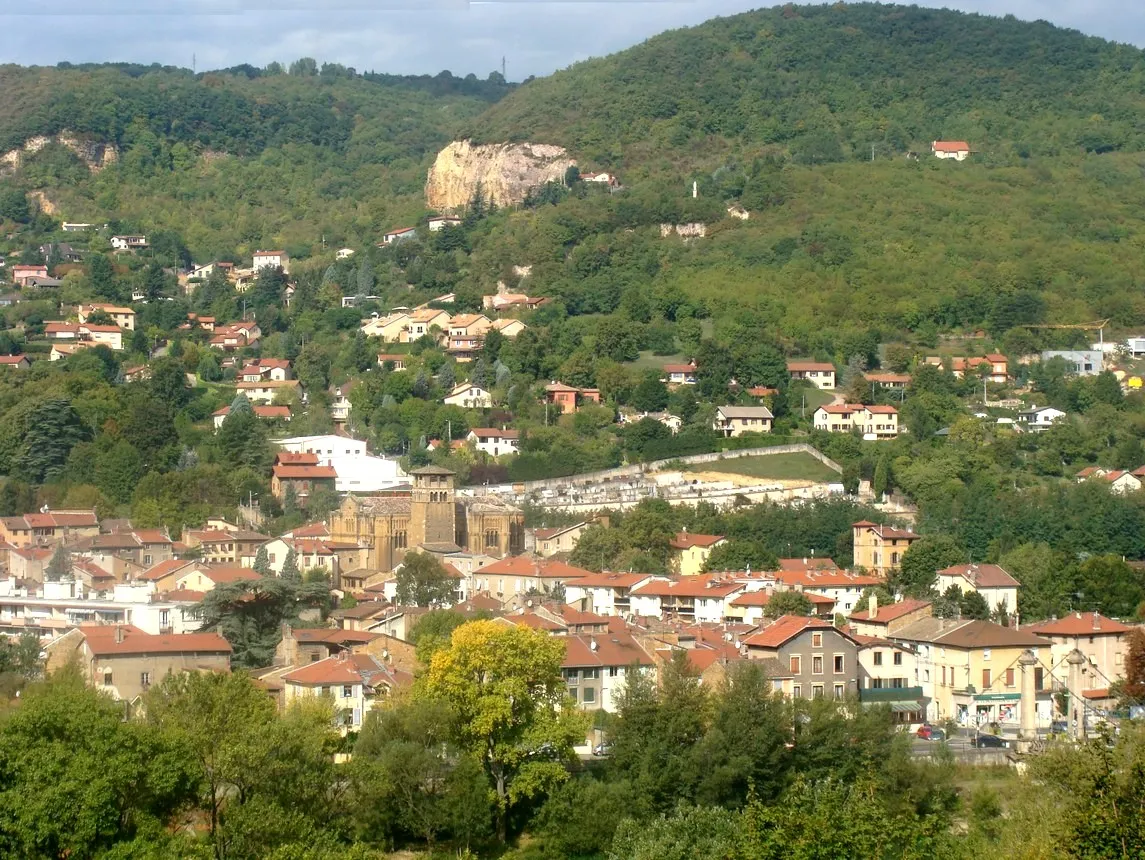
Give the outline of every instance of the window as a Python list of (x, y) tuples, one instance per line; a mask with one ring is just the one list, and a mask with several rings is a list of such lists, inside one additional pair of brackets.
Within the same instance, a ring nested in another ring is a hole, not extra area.
[(901, 652), (895, 652), (893, 656), (893, 664), (897, 666), (902, 665), (902, 658), (903, 656)]
[(353, 685), (343, 685), (342, 690), (342, 698), (349, 698), (353, 697)]
[(983, 648), (983, 660), (991, 660), (991, 649), (987, 648)]
[(879, 678), (869, 679), (869, 688), (874, 689), (882, 689), (883, 685), (883, 679)]
[(587, 668), (582, 670), (581, 671), (581, 677), (586, 680), (597, 680), (599, 677), (599, 668)]
[(983, 690), (988, 689), (991, 685), (991, 670), (988, 668), (984, 668), (982, 671), (982, 686)]
[(268, 553), (268, 560), (271, 564), (275, 563), (276, 557), (274, 553)]
[(575, 669), (570, 669), (572, 670), (568, 670), (567, 678), (568, 684), (576, 686), (575, 685), (579, 684), (579, 671)]
[(792, 688), (792, 695), (796, 698), (801, 697), (801, 685), (795, 684)]
[(322, 686), (321, 689), (321, 695), (326, 696), (331, 696), (331, 688), (328, 686)]
[(146, 565), (151, 565), (153, 562), (153, 558), (150, 554), (145, 554), (143, 558), (143, 563)]
[(608, 668), (609, 677), (617, 677), (619, 673), (618, 667), (614, 666)]
[(941, 685), (946, 687), (947, 677), (947, 667), (943, 666), (941, 669)]
[(499, 533), (495, 530), (487, 530), (485, 533), (485, 547), (494, 547), (499, 545)]
[(901, 689), (907, 686), (904, 679), (900, 678), (892, 679), (891, 687), (895, 689)]
[(1044, 677), (1043, 668), (1039, 666), (1034, 668), (1034, 680), (1035, 690), (1042, 690), (1044, 687)]
[(595, 697), (595, 689), (591, 687), (586, 687), (582, 692), (582, 701), (586, 704), (594, 704), (596, 700)]
[(139, 672), (139, 686), (145, 690), (151, 686), (151, 672)]
[(840, 683), (836, 683), (834, 686), (834, 698), (837, 700), (841, 700), (844, 695), (844, 684)]
[(111, 671), (105, 671), (103, 674), (103, 686), (111, 686), (113, 682), (113, 677)]
[(883, 653), (880, 651), (875, 651), (873, 655), (873, 662), (875, 666), (883, 666)]
[(573, 702), (577, 701), (577, 687), (569, 687), (568, 692), (569, 696)]
[(833, 670), (835, 674), (842, 674), (844, 671), (845, 659), (844, 655), (836, 654), (833, 658)]
[(817, 648), (821, 648), (823, 639), (822, 638), (823, 634), (817, 632), (812, 634), (812, 647)]
[(1011, 668), (1006, 669), (1005, 680), (1006, 686), (1011, 688), (1015, 686), (1015, 670)]
[(789, 659), (789, 666), (790, 672), (794, 675), (801, 674), (801, 657), (798, 655), (792, 655)]
[(164, 609), (160, 611), (160, 627), (166, 627), (170, 626), (170, 610)]
[(824, 692), (824, 685), (820, 684), (813, 684), (812, 687), (812, 697), (818, 699), (823, 698)]
[(812, 659), (812, 674), (823, 674), (823, 657), (820, 655), (814, 655)]
[(394, 548), (399, 549), (407, 548), (407, 533), (404, 531), (400, 531), (391, 536), (391, 543)]

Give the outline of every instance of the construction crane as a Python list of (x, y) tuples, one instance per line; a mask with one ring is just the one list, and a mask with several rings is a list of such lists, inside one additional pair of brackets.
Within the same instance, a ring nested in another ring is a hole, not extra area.
[(1099, 343), (1103, 346), (1104, 342), (1103, 335), (1104, 328), (1109, 326), (1111, 320), (1107, 318), (1086, 323), (1076, 324), (1027, 324), (1021, 327), (1029, 329), (1049, 329), (1084, 330), (1088, 331), (1095, 330), (1099, 331)]

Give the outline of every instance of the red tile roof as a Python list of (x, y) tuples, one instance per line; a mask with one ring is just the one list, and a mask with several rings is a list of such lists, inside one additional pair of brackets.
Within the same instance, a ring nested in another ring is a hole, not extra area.
[(283, 675), (283, 681), (304, 686), (330, 686), (342, 684), (363, 684), (367, 686), (376, 686), (380, 683), (390, 686), (397, 684), (403, 685), (413, 679), (405, 673), (394, 670), (367, 654), (342, 654), (312, 663)]
[[(748, 646), (769, 649), (779, 648), (791, 639), (808, 629), (823, 630), (829, 629), (836, 630), (831, 621), (811, 616), (807, 617), (786, 615), (777, 619), (761, 631), (747, 638), (744, 643)], [(843, 635), (848, 635), (840, 631), (836, 631)]]
[(908, 598), (895, 603), (878, 607), (874, 618), (869, 617), (869, 609), (865, 608), (860, 611), (851, 612), (850, 621), (864, 621), (870, 623), (885, 623), (910, 614), (931, 604), (929, 600)]
[(827, 371), (834, 372), (836, 369), (834, 364), (826, 362), (806, 361), (795, 360), (787, 362), (787, 371), (792, 372), (819, 371)]
[(628, 666), (635, 662), (644, 666), (654, 665), (652, 657), (642, 648), (630, 634), (617, 632), (576, 635), (566, 637), (566, 654), (561, 667), (568, 668), (615, 666)]
[[(768, 589), (762, 589), (757, 591), (749, 592), (738, 596), (731, 601), (732, 606), (766, 606), (775, 592)], [(805, 591), (803, 595), (813, 604), (823, 605), (836, 603), (834, 599), (827, 596)]]
[[(149, 634), (131, 625), (98, 625), (79, 627), (93, 655), (100, 656), (154, 654), (199, 653), (230, 654), (233, 650), (227, 640), (215, 633), (197, 633), (161, 635)], [(122, 634), (122, 642), (117, 641), (117, 630)]]
[(681, 532), (674, 535), (676, 536), (668, 541), (671, 548), (678, 549), (686, 549), (696, 547), (711, 547), (723, 540), (726, 537), (722, 535), (715, 535), (697, 534), (685, 532)]
[(504, 430), (496, 428), (471, 428), (469, 431), (480, 439), (489, 438), (500, 438), (508, 440), (518, 439), (519, 435), (517, 430), (508, 429)]
[(1132, 630), (1129, 626), (1095, 612), (1076, 612), (1059, 619), (1023, 625), (1023, 629), (1027, 629), (1036, 634), (1051, 636), (1069, 636), (1123, 634)]
[(670, 597), (693, 597), (715, 599), (727, 596), (744, 589), (744, 584), (731, 580), (723, 579), (714, 574), (690, 576), (674, 580), (653, 580), (630, 592), (634, 595)]
[(807, 558), (779, 558), (779, 571), (820, 570), (838, 571), (839, 567), (833, 559), (824, 557), (811, 557)]
[(934, 141), (932, 145), (935, 152), (945, 152), (956, 153), (962, 151), (968, 152), (971, 149), (967, 141)]
[(850, 571), (840, 570), (805, 570), (776, 571), (776, 581), (790, 587), (799, 586), (805, 589), (812, 588), (862, 588), (882, 584), (885, 580), (878, 576), (858, 574)]
[(938, 576), (959, 576), (977, 588), (985, 587), (1014, 588), (1019, 586), (1019, 582), (998, 565), (990, 564), (963, 564), (954, 566), (938, 571)]
[(572, 580), (593, 576), (592, 572), (555, 560), (521, 555), (508, 557), (491, 563), (477, 570), (475, 574), (496, 575), (505, 575)]
[(602, 573), (591, 573), (579, 579), (570, 580), (566, 585), (573, 585), (585, 588), (630, 588), (639, 584), (649, 578), (649, 574), (633, 573), (600, 572)]
[(148, 568), (137, 575), (137, 579), (149, 581), (157, 581), (185, 568), (189, 568), (193, 566), (194, 562), (183, 559), (172, 558), (158, 563)]
[(230, 583), (240, 581), (253, 581), (261, 578), (260, 574), (251, 569), (237, 566), (219, 566), (215, 567), (205, 567), (199, 568), (203, 575), (216, 584)]
[(291, 465), (281, 464), (273, 467), (273, 473), (276, 478), (289, 480), (304, 479), (328, 479), (333, 480), (337, 478), (336, 472), (332, 466), (308, 465)]

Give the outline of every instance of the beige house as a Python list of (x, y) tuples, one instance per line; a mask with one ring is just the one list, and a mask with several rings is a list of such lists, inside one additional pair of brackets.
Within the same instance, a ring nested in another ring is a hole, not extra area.
[(550, 591), (557, 585), (565, 586), (569, 582), (592, 575), (589, 571), (552, 559), (524, 556), (510, 556), (481, 567), (472, 574), (469, 593), (486, 592), (506, 604), (518, 604), (529, 593), (539, 594)]
[(151, 634), (131, 625), (100, 625), (75, 628), (47, 645), (47, 669), (50, 673), (76, 659), (88, 684), (118, 700), (135, 701), (153, 684), (160, 683), (167, 675), (201, 671), (229, 672), (232, 648), (224, 638), (215, 633)]
[(409, 314), (398, 312), (383, 317), (370, 319), (361, 326), (362, 333), (368, 337), (377, 337), (388, 344), (401, 341), (407, 329), (410, 319)]
[(288, 708), (293, 702), (310, 697), (321, 696), (331, 699), (334, 704), (337, 724), (344, 732), (360, 729), (367, 713), (379, 702), (385, 702), (396, 689), (411, 685), (413, 676), (389, 666), (384, 659), (368, 654), (343, 653), (301, 667), (283, 675), (285, 704)]
[(422, 308), (410, 312), (405, 332), (401, 338), (402, 342), (413, 342), (430, 333), (435, 329), (447, 336), (450, 327), (451, 317), (447, 312), (430, 308)]
[(897, 408), (887, 405), (869, 405), (845, 404), (829, 404), (819, 407), (815, 412), (813, 417), (815, 429), (830, 432), (838, 432), (849, 433), (857, 430), (867, 439), (887, 439), (896, 437), (899, 433)]
[(450, 319), (448, 326), (449, 337), (479, 337), (492, 326), (492, 321), (482, 314), (458, 314)]
[(890, 605), (878, 606), (876, 598), (871, 594), (867, 606), (850, 614), (847, 622), (854, 634), (885, 639), (898, 630), (907, 626), (917, 620), (933, 616), (931, 601), (911, 598), (906, 598)]
[(280, 395), (288, 397), (300, 393), (300, 381), (289, 379), (283, 380), (263, 379), (258, 381), (249, 382), (245, 381), (236, 383), (236, 392), (244, 394), (252, 404), (267, 405), (272, 405)]
[(853, 524), (853, 566), (884, 576), (891, 571), (899, 567), (903, 555), (912, 543), (921, 536), (910, 531), (865, 521), (861, 521)]
[(515, 338), (528, 327), (519, 320), (511, 318), (494, 320), (489, 329), (497, 331), (506, 338), (511, 339)]
[(787, 371), (793, 381), (806, 381), (818, 388), (824, 390), (834, 390), (836, 386), (836, 369), (832, 363), (800, 360), (787, 361)]
[(253, 581), (259, 579), (260, 575), (248, 567), (226, 566), (213, 566), (199, 565), (191, 568), (176, 577), (174, 590), (186, 590), (191, 592), (204, 593), (213, 589), (216, 585), (247, 581)]
[[(571, 552), (575, 547), (580, 537), (589, 525), (586, 521), (570, 525), (550, 528), (540, 528), (532, 530), (533, 551), (538, 555), (546, 558), (559, 554)], [(526, 543), (528, 543), (529, 535), (527, 531), (526, 536)]]
[(966, 564), (953, 566), (937, 572), (936, 589), (942, 595), (952, 586), (958, 587), (964, 594), (974, 591), (978, 593), (984, 598), (992, 613), (1001, 610), (1012, 613), (1017, 606), (1018, 581), (998, 565), (988, 564)]
[(1083, 667), (1082, 677), (1085, 690), (1107, 690), (1112, 683), (1124, 678), (1128, 639), (1131, 627), (1095, 612), (1074, 612), (1062, 618), (1025, 625), (1022, 629), (1052, 641), (1052, 661), (1055, 666), (1063, 666), (1067, 656), (1075, 649), (1084, 654), (1088, 665)]
[(455, 386), (447, 396), (443, 398), (444, 404), (457, 406), (468, 409), (487, 409), (492, 407), (492, 398), (490, 393), (480, 386), (467, 382), (463, 382)]
[(690, 533), (682, 531), (669, 540), (670, 555), (669, 563), (674, 572), (684, 576), (699, 575), (703, 570), (708, 557), (715, 547), (725, 543), (725, 537), (721, 535), (707, 535)]
[(86, 323), (90, 315), (96, 311), (101, 311), (107, 314), (118, 327), (127, 330), (134, 331), (136, 314), (132, 308), (103, 303), (90, 303), (77, 305), (77, 318), (80, 323)]
[(253, 563), (258, 548), (269, 539), (266, 535), (238, 528), (209, 528), (201, 530), (185, 530), (182, 540), (191, 548), (200, 548), (200, 560), (212, 564), (232, 564), (250, 567)]
[(755, 407), (719, 406), (712, 426), (714, 430), (725, 438), (737, 437), (749, 432), (764, 433), (770, 433), (772, 428), (773, 416), (768, 408), (761, 406)]

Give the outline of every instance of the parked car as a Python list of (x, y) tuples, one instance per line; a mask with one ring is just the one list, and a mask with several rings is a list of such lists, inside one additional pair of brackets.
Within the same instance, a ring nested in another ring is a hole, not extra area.
[(594, 756), (603, 757), (611, 754), (611, 743), (605, 741), (598, 744), (594, 747), (592, 752)]
[(1069, 732), (1069, 722), (1065, 720), (1054, 720), (1051, 726), (1051, 732), (1057, 734), (1063, 734)]
[(926, 740), (942, 741), (946, 740), (946, 735), (945, 731), (941, 729), (924, 723), (917, 731), (917, 737)]
[(990, 734), (977, 734), (972, 741), (973, 746), (979, 748), (993, 748), (1004, 749), (1009, 748), (1009, 742), (1000, 737)]

